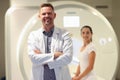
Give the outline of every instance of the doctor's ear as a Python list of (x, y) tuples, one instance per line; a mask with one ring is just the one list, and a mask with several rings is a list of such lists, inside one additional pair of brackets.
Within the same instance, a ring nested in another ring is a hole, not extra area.
[(56, 13), (54, 13), (54, 18), (56, 18)]

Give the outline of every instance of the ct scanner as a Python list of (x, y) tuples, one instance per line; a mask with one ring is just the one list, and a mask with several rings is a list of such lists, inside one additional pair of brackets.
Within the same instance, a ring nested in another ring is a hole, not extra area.
[[(79, 2), (71, 1), (56, 1), (51, 3), (55, 6), (55, 11), (57, 14), (57, 16), (55, 20), (55, 25), (58, 27), (64, 28), (68, 30), (71, 34), (73, 41), (73, 48), (74, 46), (73, 53), (74, 51), (73, 61), (69, 64), (69, 68), (71, 73), (71, 76), (74, 75), (75, 69), (79, 61), (80, 60), (76, 57), (79, 56), (79, 47), (81, 46), (82, 42), (80, 35), (80, 28), (84, 25), (90, 25), (92, 28), (94, 33), (93, 38), (93, 43), (95, 44), (97, 53), (94, 70), (97, 75), (98, 79), (99, 80), (115, 80), (117, 68), (118, 66), (118, 52), (119, 47), (118, 43), (117, 38), (111, 24), (109, 22), (102, 14), (95, 9), (85, 4)], [(6, 63), (6, 76), (7, 80), (30, 80), (31, 63), (28, 57), (27, 52), (27, 38), (30, 32), (39, 28), (41, 24), (39, 19), (38, 18), (38, 12), (39, 8), (40, 0), (30, 0), (33, 1), (29, 4), (28, 5), (27, 0), (26, 1), (22, 0), (20, 0), (21, 2), (10, 7), (10, 8), (7, 12), (5, 18), (5, 39)]]

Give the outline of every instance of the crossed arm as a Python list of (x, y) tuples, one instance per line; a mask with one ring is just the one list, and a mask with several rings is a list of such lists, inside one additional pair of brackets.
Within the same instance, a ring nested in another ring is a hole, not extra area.
[[(62, 52), (55, 52), (54, 55), (54, 59), (56, 59), (57, 58), (63, 54)], [(36, 49), (34, 50), (35, 54), (41, 54), (41, 51)]]
[[(48, 64), (51, 70), (52, 69), (56, 67), (61, 67), (66, 65), (71, 62), (72, 58), (72, 41), (70, 37), (67, 35), (69, 34), (67, 34), (63, 36), (64, 38), (63, 37), (64, 41), (64, 44), (62, 45), (63, 49), (62, 52), (56, 52), (47, 54), (43, 53), (44, 51), (45, 50), (42, 51), (38, 48), (41, 47), (42, 49), (43, 46), (41, 45), (45, 42), (36, 42), (34, 35), (35, 36), (34, 34), (33, 34), (29, 36), (28, 41), (28, 53), (31, 60), (34, 66), (35, 65), (41, 65)], [(37, 43), (42, 43), (40, 44)]]

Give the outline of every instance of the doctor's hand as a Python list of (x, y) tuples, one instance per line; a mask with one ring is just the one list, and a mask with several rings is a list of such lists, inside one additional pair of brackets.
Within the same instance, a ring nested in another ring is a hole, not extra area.
[(60, 52), (55, 52), (54, 55), (54, 59), (55, 59), (62, 55), (64, 53)]
[(34, 51), (36, 54), (40, 54), (41, 53), (40, 50), (36, 50), (38, 49), (34, 50)]

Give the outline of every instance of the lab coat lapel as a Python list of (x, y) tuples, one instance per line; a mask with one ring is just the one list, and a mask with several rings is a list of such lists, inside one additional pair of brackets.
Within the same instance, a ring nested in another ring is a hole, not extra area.
[(53, 54), (56, 50), (56, 46), (59, 36), (59, 32), (58, 28), (55, 27), (54, 30), (52, 40), (51, 47), (51, 51)]
[(42, 53), (45, 53), (45, 44), (44, 40), (43, 29), (41, 27), (40, 31), (39, 35), (40, 33), (39, 37), (39, 41), (41, 41), (40, 44), (39, 44), (41, 49), (39, 50), (42, 50)]

